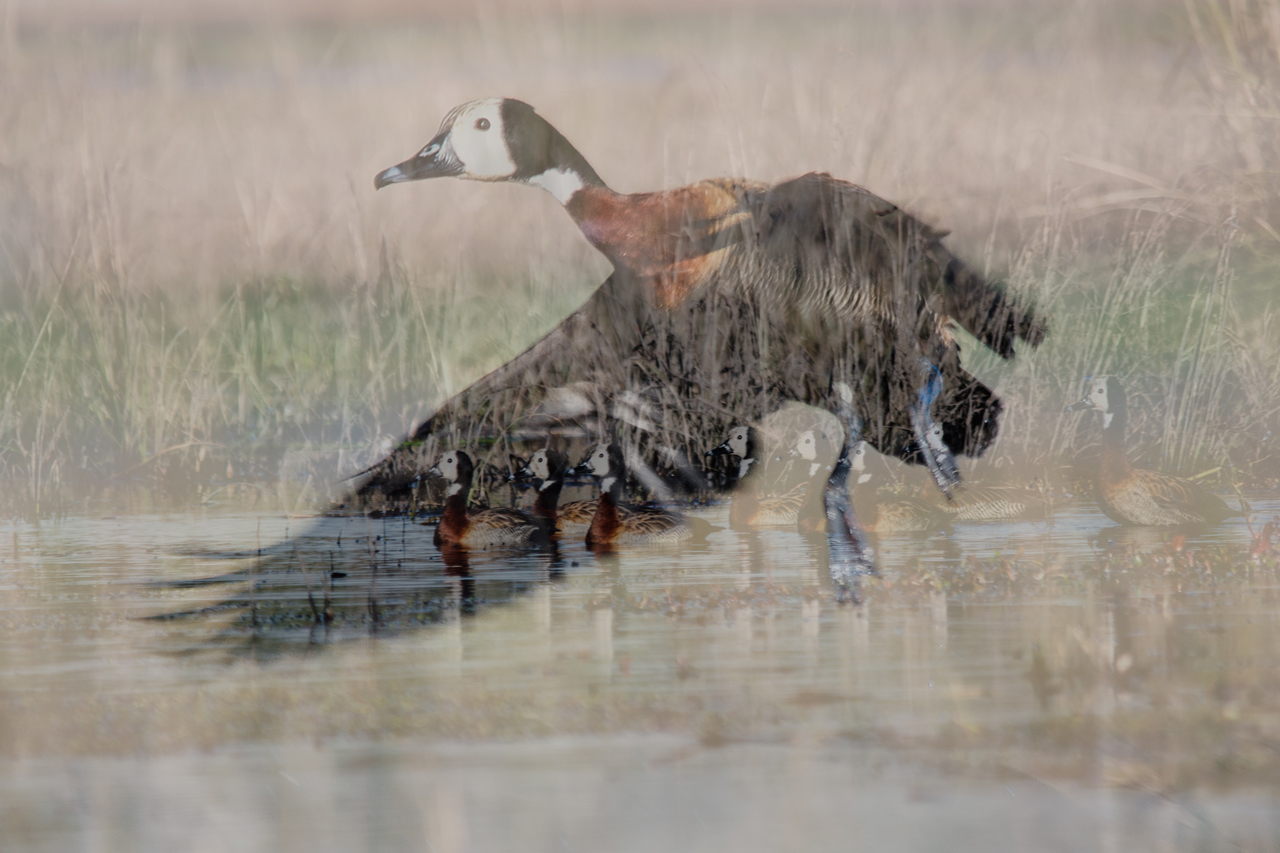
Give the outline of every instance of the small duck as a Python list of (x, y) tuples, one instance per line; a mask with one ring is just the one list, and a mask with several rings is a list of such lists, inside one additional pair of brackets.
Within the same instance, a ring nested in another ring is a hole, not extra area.
[[(564, 454), (550, 448), (544, 448), (535, 452), (523, 466), (513, 476), (517, 478), (531, 478), (536, 482), (537, 495), (533, 507), (533, 515), (546, 520), (553, 526), (559, 535), (577, 538), (586, 533), (598, 509), (598, 499), (575, 501), (559, 506), (559, 498), (568, 466)], [(630, 516), (630, 507), (618, 506), (617, 511), (620, 518)]]
[(761, 458), (762, 442), (758, 431), (750, 425), (738, 425), (730, 429), (728, 438), (721, 444), (707, 451), (706, 456), (734, 455), (739, 458), (738, 480), (732, 499), (730, 511), (730, 526), (735, 529), (747, 529), (765, 527), (791, 527), (797, 524), (810, 485), (807, 481), (781, 494), (768, 496), (763, 480), (765, 467)]
[(427, 477), (443, 478), (449, 482), (443, 514), (435, 531), (434, 542), (437, 547), (454, 546), (476, 549), (495, 547), (526, 547), (544, 544), (549, 539), (549, 528), (547, 524), (521, 511), (509, 508), (492, 508), (469, 513), (467, 507), (467, 497), (473, 481), (474, 465), (469, 455), (461, 450), (444, 452), (426, 473)]
[(607, 549), (615, 545), (633, 545), (650, 546), (682, 543), (695, 537), (703, 538), (713, 529), (705, 520), (692, 518), (658, 507), (636, 506), (624, 507), (622, 496), (627, 473), (622, 450), (617, 444), (605, 443), (597, 446), (582, 463), (573, 469), (573, 473), (587, 473), (599, 479), (601, 490), (596, 512), (584, 538), (588, 547)]
[(1115, 376), (1101, 376), (1090, 379), (1083, 399), (1067, 407), (1067, 411), (1096, 410), (1103, 414), (1102, 450), (1096, 475), (1095, 496), (1102, 510), (1113, 520), (1123, 525), (1164, 526), (1210, 524), (1246, 514), (1234, 510), (1219, 497), (1190, 481), (1154, 471), (1134, 468), (1129, 464), (1124, 448), (1127, 408), (1125, 392)]
[(919, 499), (910, 497), (900, 497), (877, 499), (872, 488), (863, 488), (874, 476), (867, 471), (867, 459), (868, 447), (866, 441), (859, 441), (854, 447), (851, 460), (851, 469), (857, 476), (855, 485), (851, 492), (851, 499), (860, 526), (867, 531), (884, 534), (925, 532), (945, 524), (946, 516), (939, 508)]

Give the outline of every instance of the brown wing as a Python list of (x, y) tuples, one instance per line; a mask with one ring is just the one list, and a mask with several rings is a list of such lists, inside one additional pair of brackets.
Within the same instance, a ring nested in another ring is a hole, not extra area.
[(1198, 523), (1219, 521), (1234, 514), (1222, 499), (1187, 480), (1152, 471), (1138, 470), (1133, 473), (1151, 498), (1165, 513), (1177, 517), (1180, 521), (1167, 523)]

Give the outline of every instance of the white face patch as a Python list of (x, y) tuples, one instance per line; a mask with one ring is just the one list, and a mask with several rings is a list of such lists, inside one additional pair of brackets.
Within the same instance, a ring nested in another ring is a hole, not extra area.
[[(865, 471), (866, 463), (866, 442), (859, 442), (854, 451), (852, 459), (850, 463), (852, 470), (860, 472)], [(860, 478), (859, 482), (863, 482)]]
[(445, 454), (440, 460), (437, 466), (443, 478), (452, 481), (456, 479), (458, 471), (456, 455), (451, 454)]
[(571, 197), (586, 185), (578, 173), (568, 169), (561, 168), (549, 170), (534, 176), (527, 181), (530, 185), (542, 188), (552, 194), (562, 205), (567, 204)]
[(548, 480), (550, 476), (549, 465), (546, 452), (544, 451), (536, 452), (530, 461), (529, 466), (535, 477), (544, 480)]
[(1105, 413), (1110, 409), (1107, 390), (1108, 378), (1104, 376), (1094, 378), (1088, 387), (1082, 402), (1087, 402), (1092, 408)]
[(607, 445), (600, 445), (593, 453), (591, 459), (591, 471), (595, 476), (604, 477), (609, 473), (609, 457)]
[(934, 425), (926, 434), (926, 442), (932, 450), (940, 452), (950, 451), (943, 440), (941, 426)]
[(739, 426), (733, 428), (730, 432), (730, 437), (726, 443), (733, 454), (744, 458), (744, 462), (748, 451), (748, 433), (746, 427)]
[(510, 178), (517, 169), (506, 144), (501, 113), (502, 98), (492, 98), (471, 102), (459, 107), (445, 143), (465, 171), (460, 177), (477, 180), (498, 181)]
[[(796, 448), (797, 452), (802, 459), (811, 460), (816, 459), (817, 451), (815, 433), (811, 430), (806, 430), (800, 434), (797, 440)], [(811, 471), (811, 475), (815, 472)]]

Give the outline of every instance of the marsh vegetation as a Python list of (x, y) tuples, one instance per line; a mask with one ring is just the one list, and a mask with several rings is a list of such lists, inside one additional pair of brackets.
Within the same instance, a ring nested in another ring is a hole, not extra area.
[(1280, 208), (1276, 207), (1277, 9), (1273, 3), (1191, 4), (1183, 9), (1143, 3), (939, 9), (930, 14), (875, 4), (792, 15), (777, 9), (685, 14), (670, 28), (617, 12), (555, 18), (524, 7), (490, 20), (460, 17), (412, 26), (350, 21), (264, 27), (199, 22), (67, 27), (48, 17), (15, 22), (5, 49), (0, 358), (6, 396), (0, 418), (0, 469), (10, 510), (42, 516), (104, 493), (190, 503), (237, 482), (287, 492), (286, 502), (313, 507), (343, 493), (342, 479), (380, 456), (441, 400), (518, 351), (580, 303), (608, 271), (550, 199), (511, 187), (437, 184), (373, 196), (370, 175), (420, 144), (452, 103), (497, 91), (535, 101), (621, 190), (660, 188), (720, 174), (776, 179), (818, 168), (862, 184), (954, 232), (949, 242), (963, 257), (1048, 309), (1053, 331), (1045, 347), (1005, 367), (970, 345), (968, 363), (995, 383), (1010, 405), (1003, 437), (973, 476), (1014, 482), (1037, 476), (1065, 489), (1098, 434), (1089, 420), (1060, 415), (1086, 374), (1119, 373), (1132, 390), (1131, 447), (1136, 463), (1229, 486), (1272, 482), (1280, 473), (1271, 442), (1280, 429), (1280, 331), (1271, 301), (1280, 253)]

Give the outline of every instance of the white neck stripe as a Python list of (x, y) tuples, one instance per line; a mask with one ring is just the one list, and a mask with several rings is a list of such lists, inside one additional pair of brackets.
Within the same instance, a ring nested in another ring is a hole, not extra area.
[(586, 185), (579, 174), (571, 169), (559, 168), (545, 171), (528, 179), (529, 184), (546, 190), (562, 204), (567, 204), (571, 197)]

